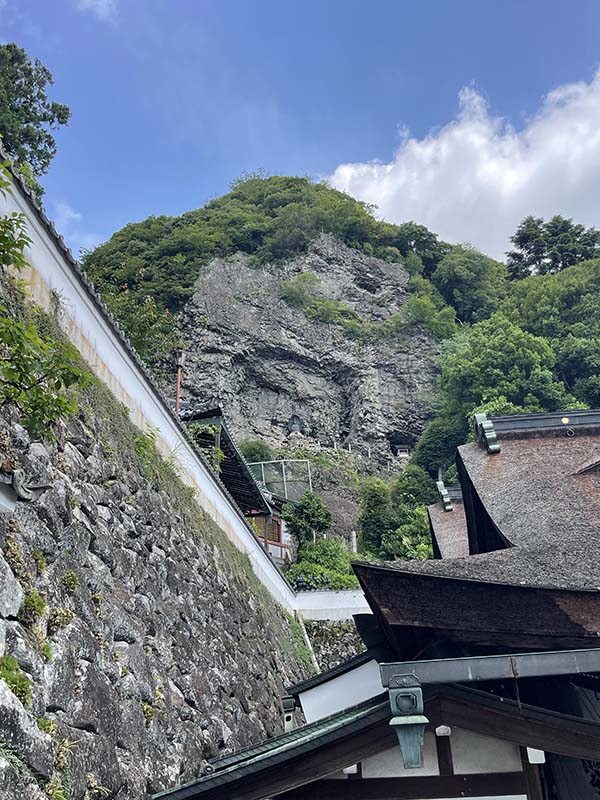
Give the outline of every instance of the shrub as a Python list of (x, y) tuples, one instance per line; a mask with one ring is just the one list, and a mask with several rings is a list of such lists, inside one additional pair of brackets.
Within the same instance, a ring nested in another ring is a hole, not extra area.
[(74, 618), (74, 613), (70, 609), (62, 607), (51, 609), (48, 622), (48, 632), (51, 634), (55, 633), (59, 630), (68, 626)]
[(31, 576), (27, 569), (22, 550), (17, 541), (11, 536), (7, 536), (4, 546), (4, 557), (14, 574), (24, 582), (31, 580)]
[(239, 445), (240, 450), (245, 459), (249, 463), (268, 461), (273, 460), (273, 452), (269, 445), (261, 439), (247, 439), (241, 441)]
[(318, 495), (308, 490), (297, 503), (287, 503), (283, 510), (283, 517), (291, 533), (295, 538), (299, 546), (312, 540), (314, 534), (323, 534), (331, 528), (332, 518), (330, 511)]
[(303, 544), (299, 553), (299, 561), (291, 566), (285, 574), (295, 590), (331, 589), (336, 590), (355, 588), (359, 585), (351, 567), (352, 553), (346, 549), (343, 543), (336, 537)]
[(152, 705), (146, 701), (142, 701), (141, 705), (142, 709), (142, 713), (144, 717), (147, 728), (151, 723), (154, 717), (154, 709)]
[(299, 560), (316, 564), (330, 570), (341, 573), (352, 574), (351, 564), (354, 554), (346, 548), (341, 540), (337, 538), (332, 537), (325, 539), (320, 539), (313, 543), (307, 543), (302, 546), (299, 555)]
[(36, 590), (31, 590), (26, 593), (18, 615), (21, 622), (25, 625), (30, 626), (34, 624), (39, 620), (46, 610), (47, 604), (45, 597)]
[(61, 583), (66, 590), (68, 592), (72, 594), (78, 588), (79, 584), (79, 579), (77, 575), (74, 571), (70, 570), (65, 572), (61, 578)]
[(38, 718), (37, 723), (39, 729), (51, 736), (55, 738), (59, 730), (55, 721), (44, 717), (40, 717), (42, 718)]
[(317, 275), (310, 272), (302, 272), (288, 281), (284, 281), (281, 286), (280, 291), (281, 298), (290, 305), (296, 308), (305, 309), (313, 303), (315, 296), (315, 291), (321, 282)]
[(75, 385), (82, 386), (92, 381), (91, 375), (80, 366), (79, 355), (73, 346), (48, 338), (43, 338), (32, 321), (21, 322), (8, 315), (8, 310), (0, 305), (0, 330), (0, 405), (13, 404), (21, 412), (23, 424), (33, 437), (42, 438), (51, 436), (50, 426), (60, 418), (71, 415), (77, 408), (77, 404), (69, 389)]
[(38, 574), (42, 573), (46, 567), (46, 560), (44, 555), (41, 550), (36, 548), (32, 552), (32, 558), (34, 561)]
[(5, 655), (0, 658), (0, 679), (4, 680), (10, 689), (21, 702), (25, 706), (29, 706), (31, 702), (31, 685), (28, 679), (24, 675), (16, 658), (9, 655)]
[(285, 574), (293, 588), (297, 591), (304, 591), (322, 589), (341, 590), (355, 588), (358, 584), (356, 577), (350, 573), (346, 575), (338, 573), (316, 564), (304, 561), (300, 561), (289, 568)]

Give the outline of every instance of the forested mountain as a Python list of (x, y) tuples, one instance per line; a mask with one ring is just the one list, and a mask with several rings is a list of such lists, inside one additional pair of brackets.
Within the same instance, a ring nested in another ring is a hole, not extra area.
[[(451, 465), (456, 446), (468, 438), (468, 419), (476, 409), (492, 412), (533, 411), (600, 405), (600, 234), (562, 217), (525, 219), (515, 232), (506, 264), (495, 260), (466, 244), (450, 245), (416, 222), (394, 225), (378, 220), (375, 209), (308, 178), (246, 176), (235, 183), (230, 193), (180, 217), (157, 217), (126, 226), (85, 258), (85, 267), (142, 355), (156, 369), (182, 340), (190, 354), (186, 391), (189, 396), (226, 401), (238, 435), (258, 437), (282, 447), (283, 414), (304, 416), (306, 437), (327, 448), (340, 444), (369, 450), (375, 467), (386, 463), (382, 447), (394, 455), (399, 445), (415, 445), (411, 461), (432, 476)], [(365, 549), (388, 557), (414, 551), (402, 544), (424, 528), (425, 518), (414, 517), (414, 505), (426, 501), (426, 488), (412, 499), (399, 503), (391, 485), (363, 485), (362, 531)]]
[[(180, 217), (151, 217), (142, 222), (128, 225), (83, 259), (86, 269), (114, 312), (122, 321), (134, 344), (146, 360), (151, 361), (168, 351), (173, 344), (174, 315), (179, 313), (193, 293), (194, 285), (203, 267), (216, 257), (222, 258), (240, 252), (250, 255), (254, 265), (283, 262), (307, 251), (310, 243), (321, 233), (331, 233), (350, 247), (393, 263), (405, 263), (412, 273), (430, 275), (450, 248), (424, 227), (411, 223), (398, 226), (376, 220), (372, 208), (322, 184), (304, 178), (276, 176), (264, 179), (251, 174), (236, 182), (230, 193)], [(442, 305), (441, 298), (436, 296), (426, 302), (435, 311)], [(429, 296), (431, 287), (419, 287)]]

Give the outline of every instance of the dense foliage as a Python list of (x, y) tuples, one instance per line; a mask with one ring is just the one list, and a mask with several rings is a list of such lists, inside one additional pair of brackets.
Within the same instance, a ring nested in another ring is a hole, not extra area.
[(441, 368), (438, 416), (428, 426), (418, 442), (413, 455), (413, 462), (425, 468), (433, 475), (453, 459), (456, 446), (464, 442), (468, 432), (468, 419), (475, 411), (484, 410), (490, 413), (508, 413), (575, 408), (600, 405), (600, 261), (582, 261), (555, 273), (540, 274), (508, 282), (504, 298), (490, 317), (462, 330), (444, 344)]
[(490, 258), (471, 247), (463, 245), (455, 245), (441, 260), (432, 276), (432, 281), (447, 304), (453, 307), (459, 320), (463, 322), (476, 322), (486, 318), (498, 308), (499, 304), (506, 292), (506, 280), (507, 270), (505, 265)]
[(412, 464), (396, 477), (389, 482), (377, 477), (368, 478), (363, 483), (361, 489), (360, 533), (359, 545), (360, 551), (368, 556), (387, 559), (423, 559), (431, 556), (431, 546), (426, 506), (436, 501), (436, 493), (433, 481), (422, 467)]
[[(306, 178), (278, 176), (266, 178), (250, 174), (236, 182), (229, 193), (179, 217), (151, 217), (142, 222), (128, 225), (113, 235), (110, 240), (84, 257), (84, 265), (108, 304), (145, 358), (151, 362), (165, 355), (173, 347), (168, 335), (176, 329), (175, 316), (193, 292), (193, 286), (203, 266), (215, 257), (225, 257), (237, 251), (247, 253), (258, 263), (280, 261), (306, 251), (310, 242), (321, 232), (332, 233), (350, 246), (389, 261), (400, 262), (406, 257), (414, 274), (430, 275), (449, 248), (424, 227), (411, 222), (398, 226), (377, 220), (371, 207), (325, 185)], [(324, 301), (309, 304), (312, 315), (327, 322), (348, 323), (350, 336), (354, 325), (356, 339), (370, 333), (353, 314), (341, 304)], [(426, 324), (444, 304), (440, 296), (434, 302), (421, 291), (426, 308), (416, 307), (410, 320)], [(306, 285), (290, 288), (290, 295), (301, 305), (315, 282), (309, 278)], [(149, 334), (147, 340), (139, 334), (145, 326)], [(155, 305), (147, 308), (149, 296)], [(455, 317), (450, 308), (445, 316)]]
[[(434, 403), (436, 414), (416, 445), (412, 462), (432, 476), (452, 463), (456, 447), (467, 440), (472, 412), (538, 411), (600, 403), (600, 269), (596, 260), (600, 246), (600, 233), (557, 215), (548, 221), (528, 216), (516, 229), (506, 265), (465, 244), (449, 246), (424, 227), (411, 222), (396, 226), (376, 219), (372, 208), (328, 187), (305, 178), (249, 175), (234, 184), (230, 193), (180, 218), (157, 217), (124, 228), (86, 258), (86, 267), (145, 357), (151, 361), (169, 352), (176, 336), (176, 315), (192, 292), (196, 277), (208, 260), (240, 250), (257, 263), (284, 260), (304, 251), (317, 234), (330, 231), (351, 247), (401, 265), (410, 272), (409, 298), (400, 311), (377, 323), (365, 319), (343, 302), (329, 299), (317, 274), (303, 273), (281, 283), (281, 298), (313, 319), (339, 326), (345, 335), (362, 343), (403, 336), (415, 326), (425, 328), (441, 343), (439, 391)], [(362, 545), (367, 551), (387, 556), (409, 554), (408, 541), (418, 541), (425, 522), (418, 503), (411, 506), (411, 514), (396, 514), (397, 503), (387, 500), (381, 485), (366, 486), (363, 505), (370, 508), (362, 523)]]
[[(51, 424), (76, 410), (77, 406), (73, 393), (68, 391), (71, 387), (89, 382), (89, 374), (83, 369), (77, 352), (74, 347), (53, 337), (43, 337), (33, 318), (17, 319), (9, 313), (7, 308), (0, 304), (0, 406), (9, 405), (15, 406), (21, 412), (21, 421), (34, 438), (47, 438), (52, 435)], [(29, 242), (22, 214), (0, 217), (0, 265), (4, 268), (10, 266), (18, 271), (25, 266), (24, 247)], [(11, 189), (8, 176), (5, 171), (0, 174), (0, 192), (5, 193)]]
[(53, 83), (52, 73), (38, 60), (31, 61), (25, 51), (13, 43), (0, 45), (0, 133), (4, 147), (17, 164), (39, 199), (44, 191), (34, 178), (46, 173), (57, 148), (51, 130), (68, 123), (71, 112), (66, 105), (48, 100), (47, 90)]
[(351, 568), (352, 554), (339, 539), (333, 537), (306, 543), (299, 549), (297, 561), (287, 569), (286, 576), (295, 590), (302, 591), (321, 589), (327, 589), (338, 590), (355, 588), (359, 584)]
[(600, 255), (600, 232), (594, 228), (587, 228), (559, 215), (555, 215), (548, 221), (531, 216), (525, 217), (510, 240), (515, 249), (507, 253), (510, 272), (513, 278), (522, 278), (532, 274), (544, 274), (557, 272), (577, 263)]
[(265, 441), (261, 439), (244, 439), (239, 444), (239, 448), (246, 461), (250, 464), (258, 462), (266, 462), (274, 459), (274, 455), (273, 451)]
[(284, 506), (283, 517), (299, 549), (312, 542), (318, 536), (327, 533), (332, 525), (332, 515), (325, 503), (315, 492), (307, 491), (297, 503), (289, 503)]

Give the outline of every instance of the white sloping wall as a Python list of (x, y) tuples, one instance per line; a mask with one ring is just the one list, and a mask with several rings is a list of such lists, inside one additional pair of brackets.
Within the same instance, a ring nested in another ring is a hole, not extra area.
[(304, 619), (327, 620), (350, 620), (354, 613), (370, 611), (361, 590), (295, 593), (263, 549), (247, 522), (225, 489), (188, 442), (179, 423), (141, 364), (125, 342), (52, 225), (34, 205), (20, 184), (15, 182), (12, 194), (0, 195), (0, 215), (24, 212), (27, 222), (27, 233), (32, 242), (25, 252), (31, 269), (21, 277), (29, 282), (33, 300), (46, 310), (52, 308), (56, 299), (60, 300), (62, 325), (69, 338), (89, 364), (96, 375), (129, 410), (133, 422), (143, 431), (148, 426), (158, 430), (157, 445), (163, 455), (173, 458), (179, 469), (182, 480), (195, 489), (198, 502), (239, 549), (248, 555), (255, 574), (274, 599), (290, 612), (297, 611)]
[(26, 252), (31, 271), (21, 276), (30, 282), (33, 299), (45, 309), (50, 309), (56, 296), (60, 300), (65, 332), (97, 375), (129, 410), (134, 423), (143, 430), (148, 426), (158, 429), (157, 446), (163, 454), (172, 456), (180, 470), (182, 480), (196, 489), (198, 502), (239, 549), (248, 555), (256, 575), (275, 600), (290, 612), (295, 611), (295, 594), (275, 565), (266, 554), (245, 519), (224, 488), (187, 441), (178, 422), (138, 361), (122, 339), (83, 277), (45, 219), (32, 203), (21, 186), (16, 182), (12, 193), (0, 198), (0, 215), (23, 212), (27, 220), (28, 235), (32, 241)]
[(330, 590), (306, 591), (296, 593), (296, 609), (301, 617), (308, 620), (342, 621), (351, 619), (353, 614), (362, 613), (372, 613), (370, 608), (361, 589), (336, 591)]

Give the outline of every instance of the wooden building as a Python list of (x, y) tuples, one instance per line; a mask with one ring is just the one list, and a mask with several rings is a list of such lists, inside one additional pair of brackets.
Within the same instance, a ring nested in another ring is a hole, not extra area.
[(257, 479), (241, 453), (226, 421), (222, 408), (218, 406), (205, 409), (195, 409), (182, 412), (181, 416), (195, 444), (212, 467), (216, 475), (240, 510), (252, 525), (264, 548), (278, 565), (291, 562), (291, 543), (282, 516), (283, 505), (286, 501), (269, 492)]
[(474, 418), (476, 441), (458, 449), (457, 460), (461, 489), (452, 493), (440, 485), (440, 502), (429, 510), (435, 558), (428, 562), (355, 563), (354, 567), (373, 613), (356, 618), (367, 652), (290, 689), (285, 708), (300, 706), (309, 724), (242, 752), (214, 761), (196, 781), (156, 796), (168, 800), (246, 800), (327, 798), (331, 800), (412, 800), (498, 797), (507, 800), (596, 800), (600, 795), (600, 545), (600, 411), (576, 412)]

